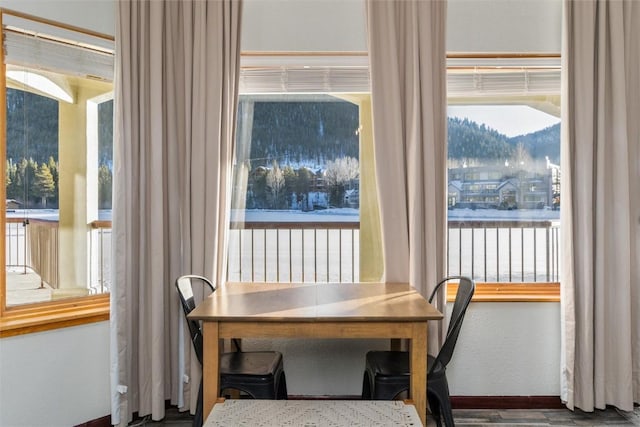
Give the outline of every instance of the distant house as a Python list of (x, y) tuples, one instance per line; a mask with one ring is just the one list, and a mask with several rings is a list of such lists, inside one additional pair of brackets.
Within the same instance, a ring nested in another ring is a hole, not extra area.
[(477, 167), (449, 169), (448, 198), (448, 204), (449, 208), (494, 209), (541, 209), (546, 206), (551, 206), (553, 197), (552, 190), (552, 169), (530, 170), (515, 170), (507, 167), (503, 168), (489, 167)]
[(6, 202), (6, 209), (9, 210), (17, 209), (21, 208), (22, 204), (22, 203), (14, 199), (7, 199)]
[(344, 200), (345, 205), (351, 207), (356, 207), (356, 209), (359, 205), (359, 191), (358, 187), (353, 189), (349, 189), (345, 191)]
[(462, 185), (461, 181), (455, 180), (449, 182), (448, 187), (448, 206), (453, 207), (460, 202), (462, 193)]

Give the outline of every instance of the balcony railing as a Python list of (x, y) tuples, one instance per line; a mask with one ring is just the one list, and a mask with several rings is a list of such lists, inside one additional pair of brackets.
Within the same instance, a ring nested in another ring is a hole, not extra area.
[(468, 275), (482, 282), (557, 282), (559, 278), (559, 221), (481, 221), (449, 220), (447, 251), (448, 256), (447, 275)]
[[(34, 273), (40, 276), (41, 282), (50, 288), (57, 289), (59, 285), (59, 222), (55, 220), (27, 219), (8, 217), (6, 221), (5, 247), (6, 267), (15, 272)], [(110, 271), (111, 235), (111, 221), (98, 221), (91, 224), (89, 235), (89, 247), (88, 268), (89, 282), (87, 286), (88, 293), (93, 294), (109, 292), (111, 281)]]
[(112, 282), (111, 267), (110, 258), (111, 260), (111, 248), (112, 238), (111, 221), (93, 221), (91, 225), (89, 250), (90, 254), (89, 259), (89, 277), (90, 287), (94, 293), (104, 293), (110, 291)]
[[(278, 223), (246, 222), (232, 224), (229, 244), (228, 277), (229, 281), (357, 282), (359, 275), (359, 222), (329, 223)], [(449, 220), (447, 250), (448, 259), (447, 275), (468, 275), (482, 282), (557, 282), (559, 274), (559, 223), (552, 221), (473, 221)]]
[[(290, 222), (244, 222), (231, 224), (229, 237), (227, 279), (231, 281), (286, 282), (359, 282), (360, 235), (359, 222), (294, 223)], [(447, 251), (448, 256), (447, 275), (468, 275), (485, 282), (557, 282), (559, 274), (559, 223), (552, 221), (473, 221), (449, 220)], [(14, 267), (19, 266), (30, 267), (40, 275), (47, 274), (48, 279), (57, 284), (57, 249), (50, 246), (57, 244), (57, 223), (48, 221), (45, 228), (37, 232), (35, 223), (7, 217), (6, 230), (6, 265)], [(91, 293), (109, 292), (111, 285), (111, 221), (97, 221), (91, 224), (89, 252), (89, 287)], [(36, 233), (49, 233), (47, 239), (33, 237)], [(55, 253), (56, 256), (47, 256), (41, 251)]]
[(227, 279), (231, 281), (284, 282), (359, 282), (359, 222), (353, 222), (299, 223), (287, 222), (243, 222), (231, 224), (229, 237)]
[(59, 234), (57, 221), (34, 219), (6, 218), (6, 237), (5, 248), (6, 266), (15, 270), (34, 271), (40, 276), (41, 280), (52, 288), (57, 288), (59, 283), (58, 258), (58, 241)]

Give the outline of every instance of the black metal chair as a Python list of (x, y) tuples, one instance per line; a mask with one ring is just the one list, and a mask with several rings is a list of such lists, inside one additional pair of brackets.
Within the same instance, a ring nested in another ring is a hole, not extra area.
[[(245, 393), (255, 399), (287, 399), (286, 379), (283, 367), (283, 358), (281, 352), (271, 351), (241, 352), (238, 341), (234, 340), (236, 351), (229, 353), (222, 353), (220, 361), (220, 391), (232, 389)], [(196, 305), (194, 298), (193, 287), (193, 282), (199, 282), (214, 292), (216, 287), (210, 280), (202, 276), (194, 275), (185, 275), (178, 278), (175, 283), (185, 316), (196, 355), (201, 365), (203, 361), (203, 340), (200, 322), (186, 318)], [(193, 422), (194, 426), (203, 426), (203, 384), (200, 382), (196, 413)]]
[[(451, 276), (443, 279), (439, 282), (429, 298), (431, 303), (440, 289), (445, 289), (441, 286), (450, 280), (459, 279), (459, 284), (447, 333), (445, 340), (436, 357), (428, 355), (427, 378), (427, 396), (432, 415), (436, 421), (437, 425), (441, 427), (441, 415), (444, 419), (445, 426), (449, 427), (454, 425), (446, 373), (446, 367), (452, 356), (465, 314), (475, 290), (475, 282), (470, 278), (458, 276)], [(366, 364), (363, 382), (362, 399), (392, 400), (400, 393), (409, 389), (410, 380), (409, 353), (402, 351), (369, 351), (366, 356)]]

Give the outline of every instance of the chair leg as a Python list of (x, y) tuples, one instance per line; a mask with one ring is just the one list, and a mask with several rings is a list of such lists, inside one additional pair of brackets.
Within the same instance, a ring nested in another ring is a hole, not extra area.
[(368, 400), (372, 399), (371, 385), (368, 373), (369, 372), (365, 371), (363, 377), (362, 391), (361, 398), (364, 400)]
[(283, 370), (278, 381), (276, 397), (276, 399), (280, 400), (284, 400), (288, 399), (288, 394), (286, 382), (286, 377), (284, 372)]
[(441, 412), (440, 403), (436, 396), (431, 394), (428, 394), (427, 399), (428, 397), (428, 402), (432, 417), (433, 417), (435, 422), (436, 422), (437, 427), (441, 427)]
[(192, 427), (202, 427), (203, 423), (203, 380), (200, 383), (198, 395), (197, 402), (196, 412), (192, 423)]
[(442, 413), (444, 420), (445, 426), (448, 427), (454, 427), (455, 425), (451, 406), (450, 399), (446, 398), (448, 399), (444, 399), (439, 403), (441, 403)]
[[(436, 411), (438, 412), (438, 418), (442, 417), (444, 420), (444, 425), (447, 427), (454, 427), (455, 425), (450, 399), (447, 377), (440, 377), (427, 383), (428, 387), (427, 393), (430, 407), (432, 408), (432, 413)], [(439, 419), (438, 422), (438, 426), (440, 426)]]

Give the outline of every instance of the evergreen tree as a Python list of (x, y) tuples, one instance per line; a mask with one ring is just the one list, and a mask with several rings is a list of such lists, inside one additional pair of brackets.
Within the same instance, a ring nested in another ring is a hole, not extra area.
[(284, 196), (285, 180), (284, 175), (277, 162), (274, 160), (272, 169), (269, 170), (266, 175), (266, 182), (267, 200), (269, 203), (271, 209), (282, 209), (284, 206)]
[(100, 165), (104, 164), (111, 168), (113, 161), (113, 108), (114, 104), (113, 99), (109, 101), (103, 102), (98, 105), (98, 138), (99, 148), (98, 152)]
[(17, 164), (13, 162), (13, 160), (9, 159), (6, 161), (7, 167), (6, 165), (7, 178), (6, 195), (7, 199), (22, 200), (21, 185), (22, 179), (18, 173), (18, 168)]
[(55, 186), (55, 182), (47, 164), (44, 163), (37, 167), (32, 185), (32, 189), (33, 195), (40, 198), (42, 207), (47, 205), (47, 198), (54, 196)]
[(112, 209), (112, 173), (110, 169), (104, 164), (100, 164), (98, 171), (98, 197), (99, 209)]
[(16, 89), (7, 88), (6, 96), (7, 100), (6, 159), (12, 159), (16, 162), (23, 158), (32, 159), (39, 163), (46, 162), (50, 156), (58, 158), (58, 101), (47, 97)]
[(249, 176), (249, 183), (251, 190), (251, 195), (252, 203), (247, 203), (247, 206), (251, 206), (256, 209), (263, 209), (267, 207), (267, 198), (266, 200), (267, 193), (266, 174), (267, 172), (265, 168), (258, 168)]
[(292, 203), (292, 199), (296, 192), (298, 177), (294, 169), (290, 166), (285, 166), (283, 169), (283, 175), (285, 182), (285, 190), (284, 188), (285, 195), (286, 207), (290, 208)]
[(309, 192), (311, 191), (311, 187), (313, 179), (313, 173), (305, 167), (303, 167), (296, 170), (295, 189), (296, 198), (299, 208), (303, 210), (307, 210), (308, 206)]
[(7, 189), (6, 193), (8, 198), (8, 189), (10, 186), (12, 182), (11, 165), (10, 161), (6, 161), (5, 176), (5, 188), (7, 188)]
[(55, 187), (53, 196), (50, 198), (50, 202), (52, 202), (57, 208), (59, 200), (59, 168), (58, 163), (54, 160), (53, 156), (50, 156), (47, 165), (53, 177)]

